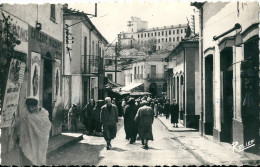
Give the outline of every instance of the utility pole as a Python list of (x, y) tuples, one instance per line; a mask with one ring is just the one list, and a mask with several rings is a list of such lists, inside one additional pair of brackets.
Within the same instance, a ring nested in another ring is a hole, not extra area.
[(118, 48), (118, 44), (116, 41), (115, 52), (115, 83), (117, 83), (117, 62)]
[(121, 46), (121, 34), (118, 34), (118, 42), (116, 42), (115, 53), (115, 81), (117, 84), (117, 57), (120, 56)]

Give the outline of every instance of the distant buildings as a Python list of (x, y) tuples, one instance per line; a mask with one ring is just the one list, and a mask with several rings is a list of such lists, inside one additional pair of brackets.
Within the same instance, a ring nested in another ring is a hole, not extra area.
[(147, 21), (143, 21), (139, 18), (135, 17), (131, 17), (131, 19), (128, 23), (128, 32), (120, 32), (121, 36), (122, 46), (127, 46), (141, 48), (143, 47), (147, 49), (147, 51), (155, 50), (159, 51), (160, 50), (172, 50), (183, 38), (184, 40), (187, 30), (187, 24), (183, 24), (168, 26), (160, 27), (148, 28), (147, 25), (148, 25)]

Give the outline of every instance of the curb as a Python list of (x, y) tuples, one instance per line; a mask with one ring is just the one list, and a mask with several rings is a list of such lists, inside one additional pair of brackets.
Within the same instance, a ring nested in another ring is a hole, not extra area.
[(83, 140), (83, 135), (80, 136), (62, 145), (51, 151), (47, 153), (47, 157), (51, 156), (65, 148), (69, 146), (82, 140)]
[[(193, 152), (192, 148), (188, 147), (185, 143), (181, 142), (176, 136), (173, 140), (177, 141), (177, 142), (186, 148), (187, 151), (189, 152), (197, 159), (201, 162), (204, 164), (202, 165), (211, 165), (209, 166), (215, 165), (206, 160), (200, 155), (194, 151)], [(168, 131), (171, 132), (165, 124), (159, 119), (161, 123), (165, 126)], [(174, 131), (177, 132), (182, 132), (180, 131)]]

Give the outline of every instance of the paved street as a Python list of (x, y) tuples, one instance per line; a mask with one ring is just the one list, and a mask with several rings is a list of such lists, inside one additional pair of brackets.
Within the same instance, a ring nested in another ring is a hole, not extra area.
[(140, 140), (139, 140), (133, 145), (129, 144), (129, 143), (125, 138), (125, 134), (124, 129), (122, 126), (122, 120), (120, 120), (118, 133), (116, 138), (112, 142), (112, 150), (106, 150), (104, 138), (100, 137), (88, 136), (84, 135), (84, 139), (76, 144), (67, 148), (48, 158), (48, 165), (109, 165), (107, 166), (118, 165), (124, 166), (129, 165), (171, 165), (201, 165), (201, 163), (197, 160), (184, 148), (178, 143), (172, 139), (172, 134), (168, 132), (161, 122), (156, 119), (153, 124), (154, 140), (149, 142), (150, 150), (144, 150), (142, 147)]

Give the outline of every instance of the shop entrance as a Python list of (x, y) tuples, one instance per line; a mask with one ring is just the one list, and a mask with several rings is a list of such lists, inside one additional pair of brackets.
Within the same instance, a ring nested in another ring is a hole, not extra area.
[(52, 62), (50, 53), (48, 52), (46, 55), (47, 59), (44, 60), (43, 75), (43, 108), (45, 108), (49, 113), (49, 118), (52, 123)]
[(233, 109), (233, 83), (232, 85), (233, 77), (233, 65), (232, 67), (233, 57), (232, 49), (233, 48), (229, 47), (220, 52), (221, 72), (221, 101), (222, 99), (221, 108), (221, 141), (226, 142), (232, 143), (232, 129)]
[(204, 126), (204, 130), (206, 135), (213, 135), (213, 125), (214, 121), (213, 116), (213, 55), (208, 55), (205, 59), (205, 116), (204, 121), (205, 125)]

